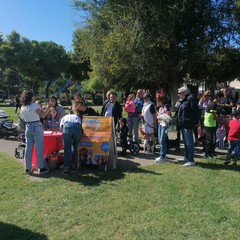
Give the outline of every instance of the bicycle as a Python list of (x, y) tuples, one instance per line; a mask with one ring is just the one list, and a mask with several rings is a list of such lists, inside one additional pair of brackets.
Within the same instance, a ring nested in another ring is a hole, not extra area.
[[(133, 142), (133, 138), (132, 135), (127, 135), (127, 141), (125, 146), (126, 150), (128, 149), (132, 154), (137, 155), (141, 148), (139, 144), (140, 143), (138, 143), (134, 141)], [(117, 132), (117, 145), (120, 146), (121, 146), (121, 141), (119, 132)]]

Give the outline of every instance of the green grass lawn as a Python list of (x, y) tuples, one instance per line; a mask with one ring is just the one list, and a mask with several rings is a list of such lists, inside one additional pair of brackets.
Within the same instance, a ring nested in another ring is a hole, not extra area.
[(21, 163), (6, 154), (0, 153), (0, 175), (1, 179), (0, 192), (0, 229), (1, 239), (52, 239), (61, 240), (69, 239), (73, 240), (81, 239), (146, 240), (197, 239), (216, 239), (220, 240), (233, 239), (239, 239), (240, 231), (240, 190), (239, 186), (240, 178), (239, 171), (235, 170), (231, 166), (225, 167), (222, 159), (211, 160), (196, 159), (198, 166), (188, 168), (173, 163), (169, 163), (133, 169), (126, 169), (119, 167), (115, 171), (101, 172), (90, 170), (90, 173), (83, 173), (83, 169), (64, 178), (61, 174), (54, 177), (54, 172), (50, 172), (44, 177), (44, 181), (32, 180), (25, 174)]

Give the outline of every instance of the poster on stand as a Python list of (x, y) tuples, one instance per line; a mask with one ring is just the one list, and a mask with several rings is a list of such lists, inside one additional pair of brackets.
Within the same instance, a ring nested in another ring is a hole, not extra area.
[(111, 170), (112, 169), (116, 168), (117, 153), (116, 144), (115, 132), (114, 128), (113, 119), (112, 117), (88, 116), (84, 116), (82, 122), (83, 131), (83, 135), (80, 141), (79, 146), (79, 159), (80, 163), (84, 164), (97, 165), (104, 168), (106, 171), (109, 165)]

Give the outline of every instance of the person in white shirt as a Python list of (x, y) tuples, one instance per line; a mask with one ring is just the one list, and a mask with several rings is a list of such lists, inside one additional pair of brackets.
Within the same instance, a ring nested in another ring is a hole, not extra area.
[(21, 95), (21, 100), (22, 106), (20, 112), (20, 116), (22, 120), (26, 123), (25, 132), (26, 143), (25, 158), (25, 171), (28, 175), (32, 170), (32, 155), (34, 144), (36, 145), (38, 172), (39, 174), (43, 174), (49, 171), (47, 168), (44, 168), (44, 131), (41, 121), (40, 123), (40, 118), (45, 118), (48, 113), (53, 105), (50, 101), (49, 104), (43, 112), (39, 106), (40, 105), (34, 102), (34, 95), (32, 91), (25, 90)]
[[(73, 106), (73, 114), (69, 114), (64, 116), (61, 120), (60, 125), (61, 130), (62, 128), (64, 147), (64, 167), (62, 172), (65, 176), (69, 174), (70, 165), (73, 172), (77, 169), (78, 151), (78, 147), (82, 134), (82, 128), (78, 102), (76, 102)], [(72, 150), (72, 146), (73, 148), (73, 153)]]
[(157, 117), (155, 106), (151, 100), (151, 95), (148, 93), (143, 94), (144, 102), (141, 117), (143, 122), (143, 126), (145, 134), (145, 140), (148, 140), (146, 141), (152, 140), (153, 144), (154, 147), (156, 143), (155, 133), (154, 135), (154, 133), (157, 126), (156, 115)]

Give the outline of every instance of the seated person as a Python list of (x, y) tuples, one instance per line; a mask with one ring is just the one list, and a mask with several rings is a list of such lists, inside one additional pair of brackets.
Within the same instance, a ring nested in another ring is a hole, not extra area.
[[(65, 115), (65, 111), (63, 107), (59, 104), (58, 105), (58, 101), (56, 97), (54, 96), (50, 96), (52, 97), (48, 100), (52, 102), (53, 102), (54, 106), (55, 110), (56, 108), (57, 113), (57, 117), (60, 119)], [(48, 114), (46, 118), (50, 118), (50, 114)]]
[(51, 130), (59, 130), (60, 128), (60, 120), (61, 120), (57, 115), (57, 111), (55, 107), (52, 107), (50, 111), (50, 115), (45, 120), (44, 129)]

